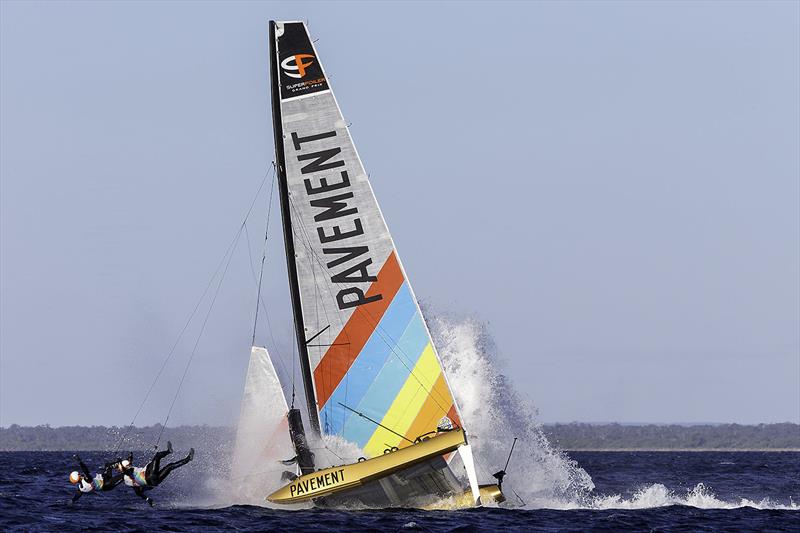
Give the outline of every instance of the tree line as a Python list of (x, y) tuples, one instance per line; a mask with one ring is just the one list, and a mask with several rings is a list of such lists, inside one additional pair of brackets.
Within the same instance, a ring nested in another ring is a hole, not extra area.
[(543, 426), (549, 441), (564, 450), (625, 450), (630, 449), (653, 450), (754, 450), (800, 449), (800, 425), (788, 423), (750, 425), (728, 424), (683, 425), (638, 425), (574, 423), (570, 424), (556, 424)]
[[(786, 449), (800, 450), (800, 425), (791, 423), (748, 425), (731, 424), (705, 425), (637, 425), (572, 423), (544, 425), (543, 429), (550, 442), (562, 450), (770, 450)], [(183, 426), (163, 428), (159, 425), (130, 428), (111, 426), (75, 426), (53, 427), (46, 425), (29, 427), (16, 425), (0, 429), (0, 451), (56, 451), (69, 450), (84, 451), (151, 450), (161, 434), (160, 443), (163, 447), (168, 439), (184, 448), (191, 446), (206, 449), (227, 449), (233, 444), (236, 430), (230, 427), (208, 426)]]

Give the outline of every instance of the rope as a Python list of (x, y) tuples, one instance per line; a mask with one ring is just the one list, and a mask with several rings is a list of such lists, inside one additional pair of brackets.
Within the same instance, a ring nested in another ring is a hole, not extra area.
[[(185, 368), (177, 389), (170, 405), (169, 409), (153, 448), (157, 448), (170, 417), (174, 406), (189, 370), (191, 364), (196, 354), (197, 348), (204, 332), (210, 315), (213, 308), (223, 281), (233, 256), (234, 247), (230, 253), (226, 264), (218, 283), (207, 312)], [(238, 243), (238, 238), (241, 234), (241, 228), (237, 235), (236, 243)]]
[[(273, 350), (270, 351), (270, 357), (273, 362), (276, 361), (284, 375), (288, 376), (288, 372), (282, 357), (275, 357), (277, 344), (275, 340), (268, 311), (262, 299), (257, 302), (265, 315), (267, 324), (267, 328), (272, 342)], [(245, 225), (245, 239), (248, 244), (248, 252), (250, 267), (253, 282), (257, 287), (258, 279), (255, 273), (255, 267), (253, 266), (252, 253), (250, 247), (248, 227)], [(255, 345), (254, 337), (251, 344)]]
[(269, 174), (266, 173), (257, 191), (233, 240), (229, 246), (223, 259), (227, 258), (209, 307), (185, 368), (177, 389), (173, 398), (161, 429), (154, 445), (157, 448), (170, 417), (175, 404), (196, 353), (197, 348), (204, 332), (220, 290), (223, 281), (233, 258), (233, 254), (251, 213)]
[[(196, 314), (224, 263), (226, 258), (230, 252), (230, 249), (238, 238), (238, 233), (226, 250), (209, 280), (205, 288), (179, 333), (176, 339), (151, 383), (144, 397), (129, 424), (117, 443), (114, 449), (114, 455), (118, 452), (128, 437), (161, 375), (175, 351), (188, 327)], [(268, 174), (265, 175), (256, 193), (257, 198), (266, 180)], [(252, 204), (246, 215), (249, 216)]]
[[(271, 216), (272, 202), (274, 192), (275, 172), (275, 162), (272, 163), (273, 175), (273, 179), (270, 190), (270, 196), (268, 204), (268, 209), (266, 226), (264, 240), (263, 251), (261, 261), (260, 271), (258, 279), (258, 284), (255, 315), (252, 338), (252, 345), (255, 345), (256, 330), (258, 320), (259, 304), (261, 304), (261, 293), (263, 274), (267, 251), (267, 247), (269, 232), (269, 228)], [(248, 237), (248, 253), (250, 252), (249, 239)], [(251, 259), (251, 268), (252, 266), (252, 257)], [(270, 333), (272, 333), (271, 328), (270, 329)], [(274, 344), (274, 337), (273, 339), (273, 346)]]

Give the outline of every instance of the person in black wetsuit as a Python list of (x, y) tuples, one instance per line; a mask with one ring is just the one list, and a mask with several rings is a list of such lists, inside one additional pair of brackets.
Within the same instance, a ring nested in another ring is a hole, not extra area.
[(82, 495), (100, 491), (110, 491), (123, 481), (123, 474), (114, 475), (114, 469), (118, 462), (106, 463), (102, 472), (92, 477), (88, 468), (77, 454), (73, 456), (80, 466), (82, 473), (74, 470), (70, 475), (70, 482), (76, 485), (77, 490), (69, 504), (74, 504)]
[(153, 500), (144, 493), (159, 485), (167, 476), (173, 470), (186, 464), (192, 460), (194, 456), (194, 449), (190, 448), (189, 454), (184, 459), (170, 463), (162, 467), (160, 466), (160, 462), (163, 458), (172, 453), (172, 444), (168, 441), (166, 450), (155, 453), (153, 459), (144, 467), (132, 467), (133, 455), (129, 454), (128, 460), (124, 460), (119, 463), (119, 469), (123, 474), (125, 484), (133, 488), (136, 495), (143, 499), (151, 506), (153, 506)]

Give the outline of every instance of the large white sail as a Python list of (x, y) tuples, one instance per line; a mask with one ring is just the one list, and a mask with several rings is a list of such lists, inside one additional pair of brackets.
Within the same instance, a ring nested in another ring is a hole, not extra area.
[(285, 235), (295, 318), (312, 423), (326, 434), (339, 435), (361, 447), (368, 457), (379, 455), (387, 448), (407, 446), (418, 437), (435, 430), (444, 416), (460, 426), (459, 414), (433, 343), (360, 159), (309, 34), (303, 22), (277, 22), (273, 42), (273, 108)]

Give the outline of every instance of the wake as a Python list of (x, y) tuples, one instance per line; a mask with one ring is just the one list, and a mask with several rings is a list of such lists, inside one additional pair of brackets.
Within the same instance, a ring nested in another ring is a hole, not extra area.
[(623, 498), (619, 495), (593, 497), (587, 506), (564, 507), (568, 509), (575, 508), (584, 508), (600, 510), (611, 509), (645, 509), (677, 505), (688, 506), (703, 509), (734, 509), (746, 507), (758, 509), (800, 510), (800, 506), (791, 501), (787, 504), (781, 504), (766, 498), (759, 501), (755, 501), (743, 498), (738, 501), (725, 501), (717, 498), (710, 488), (701, 482), (682, 495), (671, 491), (661, 484), (653, 484), (636, 492), (628, 499)]

